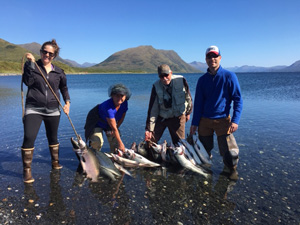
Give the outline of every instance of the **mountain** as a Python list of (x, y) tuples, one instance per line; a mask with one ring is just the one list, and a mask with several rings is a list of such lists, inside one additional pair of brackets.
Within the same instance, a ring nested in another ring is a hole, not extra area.
[[(19, 44), (19, 46), (24, 48), (31, 52), (37, 54), (35, 55), (40, 55), (41, 44), (34, 42), (30, 43), (24, 44)], [(63, 63), (72, 67), (79, 67), (81, 66), (79, 64), (74, 61), (62, 59), (59, 55), (58, 57), (55, 58), (55, 60)], [(78, 64), (79, 66), (77, 66)]]
[(86, 62), (82, 64), (81, 63), (81, 67), (85, 68), (94, 66), (95, 64), (96, 66), (96, 63), (92, 63)]
[(0, 61), (17, 62), (21, 62), (21, 60), (25, 53), (28, 52), (27, 50), (14, 44), (8, 42), (2, 39), (0, 39)]
[(92, 67), (92, 68), (99, 69), (103, 71), (112, 71), (120, 72), (118, 71), (128, 72), (151, 73), (157, 73), (157, 66), (161, 64), (168, 64), (174, 73), (195, 73), (200, 71), (183, 61), (175, 51), (171, 50), (158, 50), (150, 46), (138, 46), (140, 47), (130, 48), (115, 53), (102, 62)]
[(90, 63), (86, 62), (82, 64), (80, 64), (73, 60), (67, 59), (62, 59), (62, 58), (58, 56), (57, 59), (57, 60), (62, 62), (72, 67), (83, 68), (91, 67), (92, 66), (96, 65), (96, 63)]
[[(64, 59), (59, 56), (54, 60), (56, 60), (72, 67), (81, 67), (85, 68), (86, 67), (90, 67), (96, 64), (97, 63), (88, 63), (80, 64), (73, 60), (68, 59)], [(35, 55), (40, 55), (40, 53), (41, 45), (35, 42), (31, 42), (33, 43), (21, 44), (19, 44), (19, 46), (24, 48), (31, 52), (37, 54)]]
[[(114, 73), (123, 73), (121, 72), (130, 73), (130, 72), (137, 73), (157, 73), (157, 66), (164, 63), (169, 65), (174, 73), (193, 73), (206, 72), (207, 66), (205, 63), (195, 61), (189, 64), (183, 61), (175, 51), (171, 50), (158, 50), (150, 46), (140, 46), (133, 48), (129, 48), (115, 53), (102, 62), (97, 64), (91, 63), (80, 64), (72, 60), (59, 57), (56, 58), (53, 63), (65, 70), (66, 73), (100, 73), (105, 72)], [(6, 41), (0, 38), (0, 73), (21, 73), (21, 61), (23, 57), (28, 51), (34, 54), (36, 58), (40, 58), (40, 51), (41, 45), (35, 42), (26, 44), (16, 45)], [(232, 71), (240, 73), (253, 72), (300, 72), (300, 60), (289, 66), (260, 67), (254, 66), (246, 66), (225, 68)]]
[(285, 68), (287, 66), (282, 66), (266, 67), (260, 67), (244, 65), (245, 66), (237, 67), (229, 67), (225, 69), (227, 69), (234, 72), (238, 73), (242, 73), (253, 72), (253, 73), (260, 72), (275, 72), (280, 70), (281, 69)]
[(297, 61), (291, 65), (287, 67), (280, 70), (280, 72), (300, 72), (300, 60)]
[[(247, 73), (252, 72), (250, 73), (263, 72), (300, 72), (300, 60), (289, 66), (282, 66), (264, 67), (250, 66), (246, 65), (239, 67), (225, 67), (225, 69), (229, 70), (236, 73)], [(206, 71), (207, 67), (208, 66), (204, 63), (193, 61), (195, 62), (189, 63), (189, 64), (195, 68), (200, 70), (202, 71)]]
[(57, 60), (63, 60), (66, 64), (71, 66), (72, 67), (82, 67), (81, 64), (80, 64), (73, 60), (67, 59), (63, 59), (60, 57), (59, 56)]
[(190, 65), (199, 70), (203, 72), (206, 72), (208, 67), (207, 68), (207, 64), (205, 63), (193, 61), (194, 62), (189, 63)]
[[(40, 58), (39, 52), (40, 46), (38, 43), (32, 43), (31, 45), (25, 46), (27, 47), (31, 49), (31, 50), (23, 48), (22, 46), (13, 44), (2, 39), (0, 39), (0, 73), (16, 73), (20, 74), (21, 72), (22, 64), (22, 60), (25, 55), (28, 51), (32, 53), (37, 59)], [(54, 64), (60, 67), (65, 70), (66, 73), (74, 73), (74, 70), (69, 66), (59, 61), (55, 61)]]
[(26, 49), (31, 52), (37, 55), (41, 55), (40, 54), (41, 45), (39, 43), (33, 42), (31, 43), (25, 44), (21, 44), (17, 45), (19, 46)]
[[(25, 54), (25, 53), (29, 51), (21, 47), (6, 41), (0, 38), (0, 73), (20, 74), (22, 69), (22, 60)], [(34, 54), (35, 58), (36, 57), (38, 56)]]

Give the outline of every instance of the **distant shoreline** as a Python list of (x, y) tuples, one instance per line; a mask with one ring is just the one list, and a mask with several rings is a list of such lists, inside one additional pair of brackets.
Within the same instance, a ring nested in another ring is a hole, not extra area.
[[(93, 73), (90, 73), (85, 72), (81, 73), (66, 73), (66, 75), (86, 75), (101, 74), (154, 74), (152, 73), (141, 73), (125, 72), (114, 72), (108, 73), (110, 72), (104, 73), (97, 72)], [(0, 73), (0, 77), (3, 76), (20, 76), (23, 74), (17, 73)]]
[[(0, 76), (20, 76), (23, 74), (17, 73), (0, 73)], [(97, 73), (66, 73), (66, 75), (80, 75), (95, 74), (99, 74)]]
[(0, 73), (0, 76), (18, 76), (22, 74), (12, 73)]

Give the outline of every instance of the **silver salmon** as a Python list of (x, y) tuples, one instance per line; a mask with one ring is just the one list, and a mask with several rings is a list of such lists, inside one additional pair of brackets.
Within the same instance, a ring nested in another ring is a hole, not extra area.
[(116, 180), (117, 177), (121, 177), (121, 174), (112, 162), (104, 153), (100, 152), (96, 152), (93, 150), (87, 147), (85, 143), (81, 140), (77, 141), (72, 138), (71, 139), (71, 144), (72, 142), (74, 152), (75, 152), (79, 159), (82, 167), (83, 168), (83, 172), (86, 176), (88, 178), (92, 180), (92, 182), (97, 182), (99, 177), (100, 173), (108, 177), (112, 180)]
[(209, 177), (209, 174), (205, 172), (202, 168), (195, 166), (190, 160), (186, 158), (185, 153), (185, 147), (183, 145), (179, 145), (181, 146), (175, 147), (174, 152), (175, 156), (180, 164), (181, 164), (181, 166), (199, 174), (205, 177), (205, 178)]

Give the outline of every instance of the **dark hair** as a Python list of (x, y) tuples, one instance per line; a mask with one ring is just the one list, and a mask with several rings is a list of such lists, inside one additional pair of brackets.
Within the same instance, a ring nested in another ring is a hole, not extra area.
[(117, 84), (111, 85), (108, 90), (108, 94), (110, 98), (112, 95), (116, 95), (119, 94), (124, 95), (126, 96), (126, 100), (129, 100), (131, 96), (131, 91), (123, 84), (119, 83)]
[(44, 43), (43, 44), (41, 48), (41, 50), (44, 50), (44, 47), (47, 45), (49, 45), (53, 47), (54, 49), (54, 58), (56, 58), (59, 54), (60, 49), (55, 39), (50, 40), (52, 41), (48, 41)]

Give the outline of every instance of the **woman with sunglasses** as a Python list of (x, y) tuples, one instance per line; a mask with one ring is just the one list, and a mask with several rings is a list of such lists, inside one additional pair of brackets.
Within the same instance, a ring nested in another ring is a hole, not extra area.
[(31, 172), (31, 165), (33, 157), (34, 145), (38, 132), (43, 120), (45, 126), (52, 162), (52, 169), (61, 169), (62, 167), (59, 163), (59, 144), (57, 136), (58, 129), (60, 118), (60, 114), (59, 103), (46, 83), (43, 76), (47, 79), (56, 96), (60, 99), (60, 93), (61, 93), (65, 103), (63, 110), (66, 114), (69, 114), (70, 102), (70, 98), (67, 85), (66, 75), (62, 69), (52, 64), (53, 59), (58, 56), (60, 48), (54, 39), (51, 41), (45, 42), (40, 49), (40, 54), (41, 58), (37, 61), (35, 61), (35, 57), (30, 53), (26, 54), (27, 61), (24, 66), (24, 70), (22, 78), (23, 81), (28, 87), (25, 106), (25, 114), (23, 119), (24, 129), (24, 136), (22, 148), (21, 148), (23, 164), (23, 178), (25, 183), (30, 183), (34, 182)]

